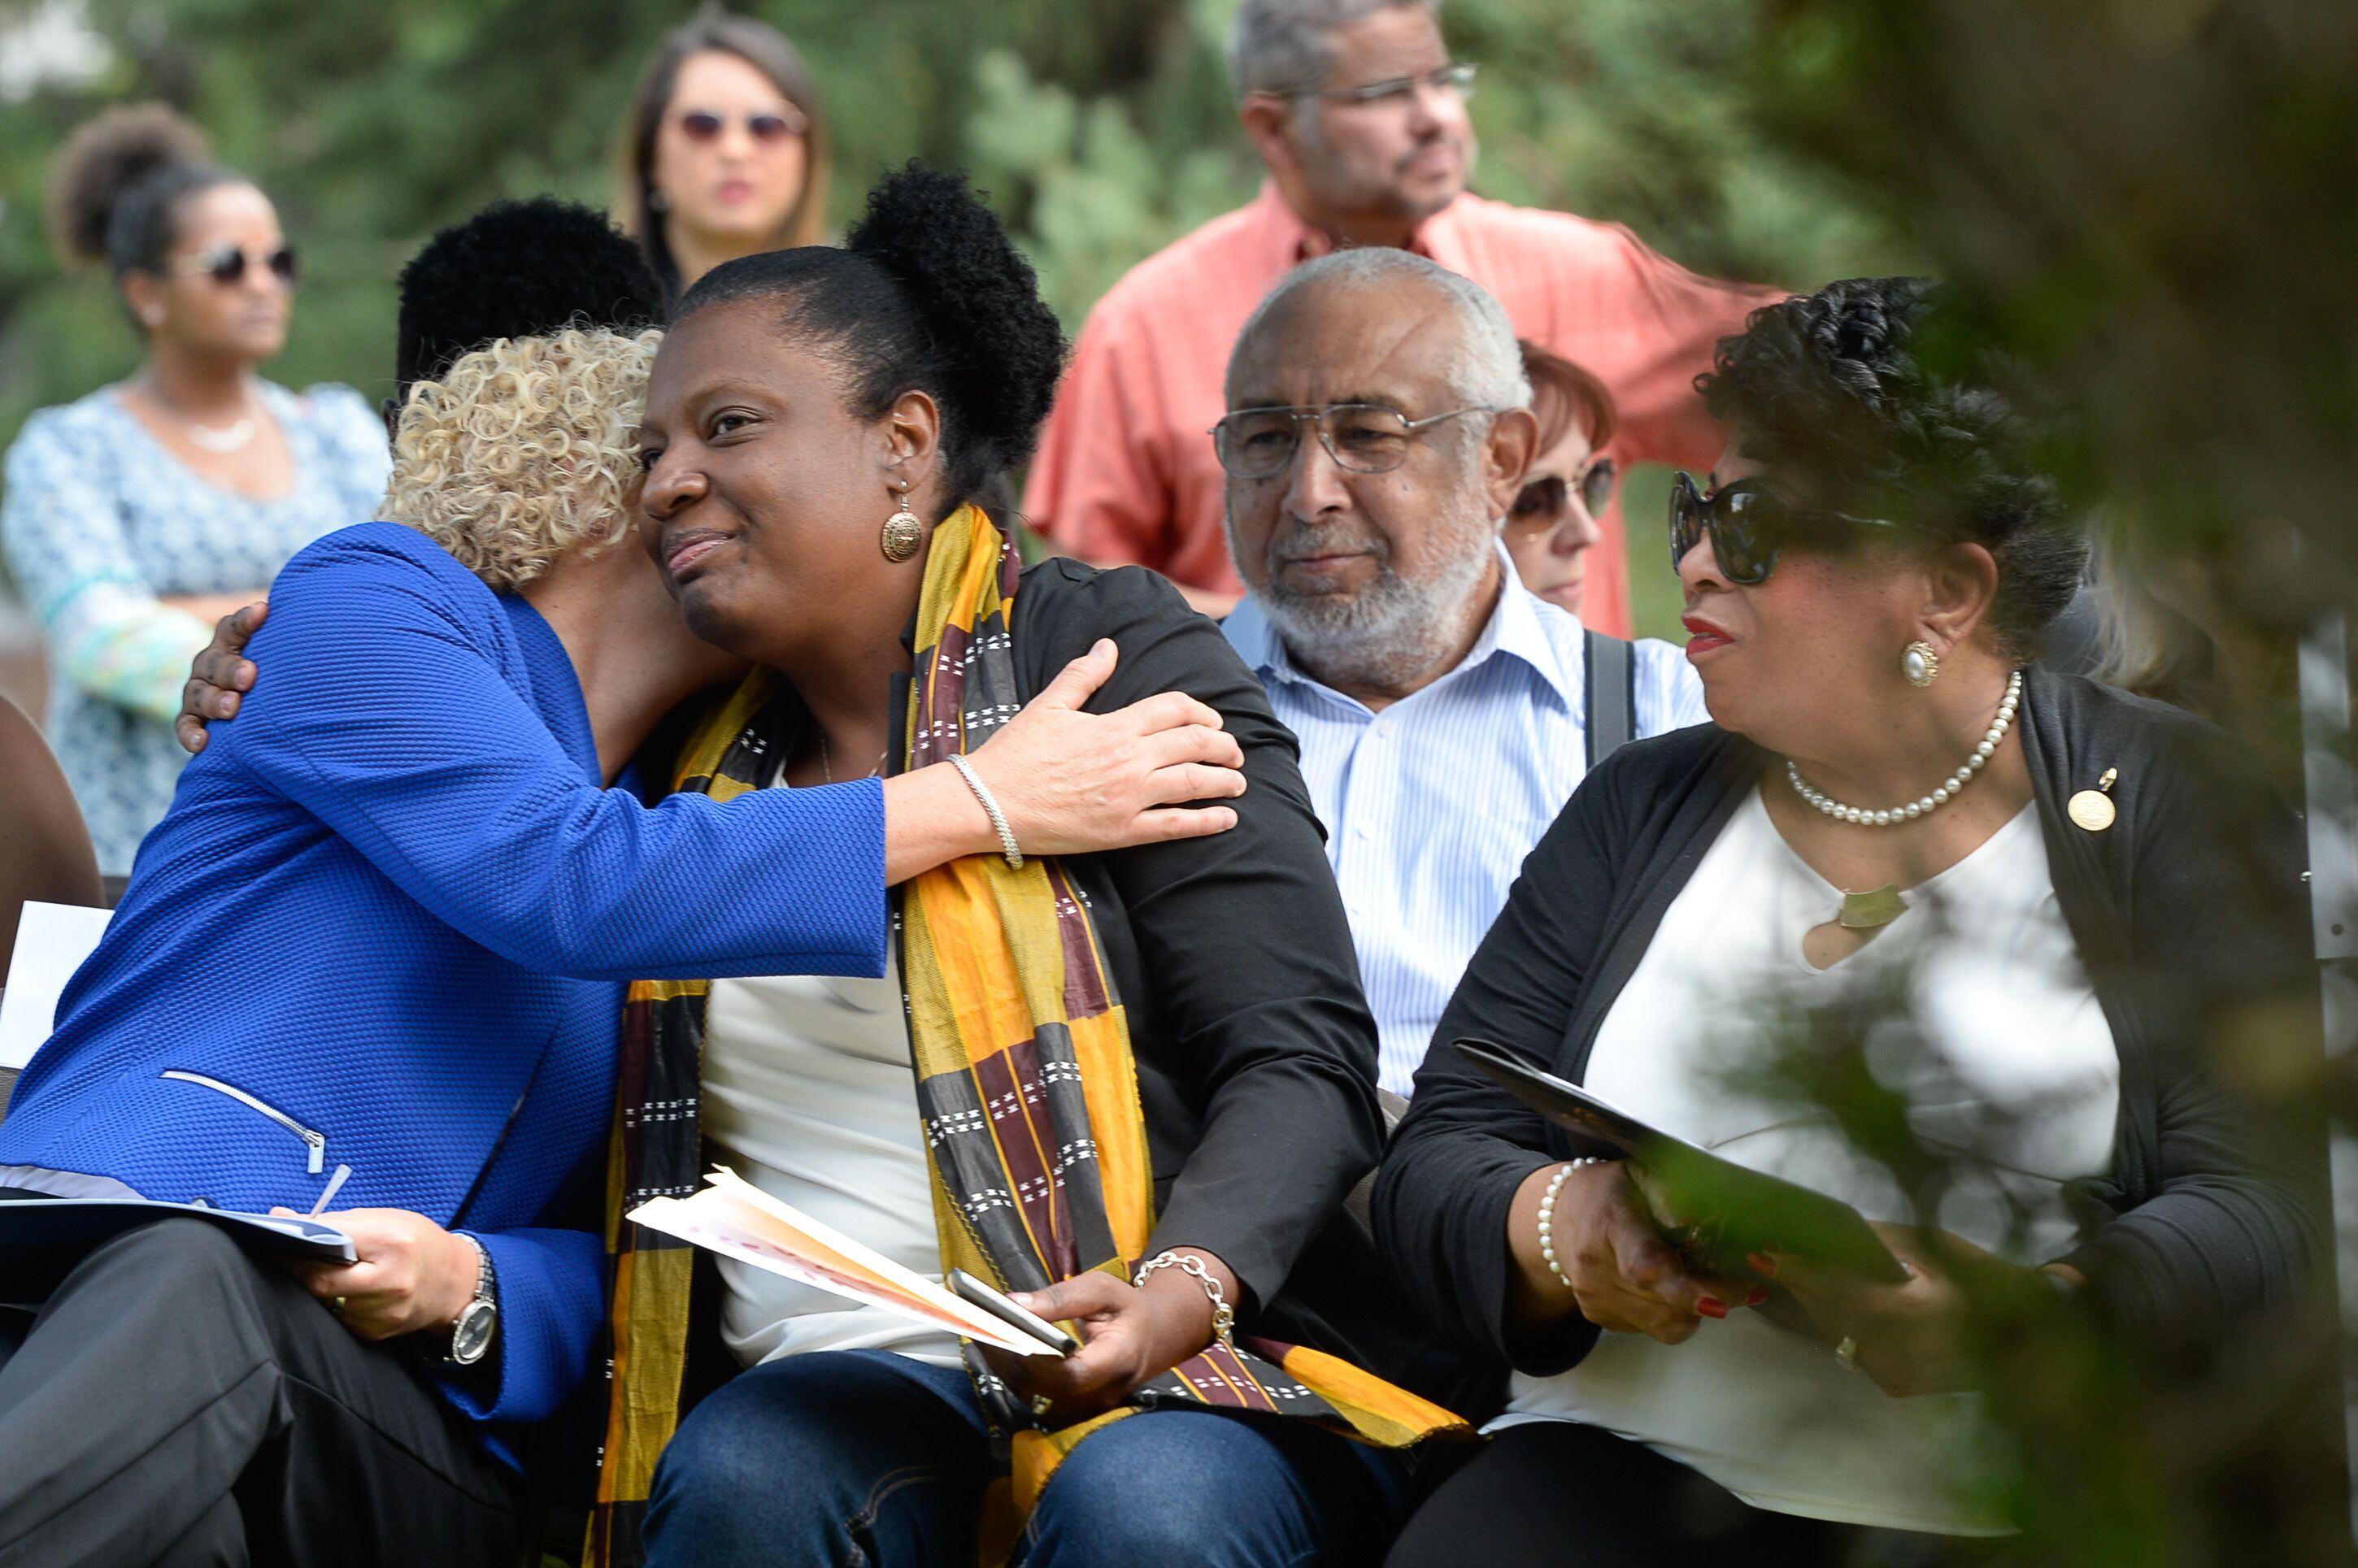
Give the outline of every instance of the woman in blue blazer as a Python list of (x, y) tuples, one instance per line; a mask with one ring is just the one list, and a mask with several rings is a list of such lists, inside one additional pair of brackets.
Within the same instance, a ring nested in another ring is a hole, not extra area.
[[(556, 1412), (589, 1368), (601, 1303), (600, 1237), (566, 1223), (594, 1212), (613, 1085), (620, 981), (646, 975), (880, 974), (886, 946), (885, 887), (952, 858), (999, 848), (995, 826), (954, 770), (752, 795), (723, 806), (698, 795), (642, 802), (628, 764), (670, 711), (732, 666), (690, 637), (628, 527), (637, 479), (628, 440), (655, 335), (639, 330), (659, 298), (623, 241), (592, 215), (545, 202), (495, 211), (438, 239), (405, 277), (405, 310), (462, 296), (477, 310), (485, 278), (539, 273), (597, 309), (516, 308), (498, 341), (449, 365), (418, 397), (473, 399), (465, 451), (404, 439), (394, 489), (471, 497), (470, 560), (390, 522), (349, 527), (301, 553), (278, 578), (254, 652), (280, 672), (186, 771), (172, 812), (147, 839), (107, 937), (63, 995), (56, 1032), (21, 1077), (0, 1130), (0, 1196), (125, 1196), (328, 1214), (353, 1238), (360, 1260), (297, 1281), (250, 1259), (202, 1221), (168, 1218), (94, 1247), (54, 1287), (27, 1286), (39, 1315), (0, 1314), (0, 1561), (122, 1563), (277, 1557), (344, 1563), (492, 1563), (514, 1558), (519, 1436)], [(1078, 708), (1113, 663), (1104, 650), (1079, 663), (972, 758), (1024, 848), (1057, 854), (1223, 829), (1231, 812), (1168, 810), (1239, 755), (1203, 705), (1171, 696), (1098, 718)], [(0, 1203), (0, 1302), (14, 1271)]]

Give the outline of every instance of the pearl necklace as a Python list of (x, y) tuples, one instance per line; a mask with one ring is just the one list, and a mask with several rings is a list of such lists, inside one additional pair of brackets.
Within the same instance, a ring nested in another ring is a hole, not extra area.
[(1829, 816), (1863, 826), (1890, 826), (1924, 816), (1959, 793), (1986, 763), (2012, 725), (2018, 708), (2023, 678), (2019, 669), (2013, 673), (1995, 719), (1967, 761), (1943, 784), (1916, 801), (1891, 809), (1869, 809), (1844, 805), (1814, 788), (1803, 779), (1796, 764), (1788, 758), (1786, 765), (1790, 782), (1803, 800)]

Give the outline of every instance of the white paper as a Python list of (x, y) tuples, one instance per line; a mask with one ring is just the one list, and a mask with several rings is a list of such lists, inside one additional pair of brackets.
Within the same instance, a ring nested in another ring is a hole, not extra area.
[(0, 992), (0, 1068), (22, 1069), (53, 1030), (56, 1009), (64, 986), (99, 944), (111, 916), (110, 910), (28, 901), (23, 904), (16, 946), (10, 961), (5, 992)]

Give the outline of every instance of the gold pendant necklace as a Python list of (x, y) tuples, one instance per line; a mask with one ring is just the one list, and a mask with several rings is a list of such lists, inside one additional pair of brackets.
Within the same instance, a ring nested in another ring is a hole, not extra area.
[(1907, 907), (1895, 883), (1861, 892), (1844, 892), (1838, 923), (1844, 929), (1863, 930), (1873, 929), (1890, 923), (1905, 911)]

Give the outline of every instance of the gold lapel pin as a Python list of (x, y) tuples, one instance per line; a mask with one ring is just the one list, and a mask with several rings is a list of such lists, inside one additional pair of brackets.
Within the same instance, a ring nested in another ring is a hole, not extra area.
[(2068, 815), (2076, 826), (2092, 833), (2103, 832), (2110, 828), (2116, 821), (2116, 808), (2109, 794), (2118, 776), (2118, 768), (2108, 768), (2099, 780), (2096, 788), (2082, 790), (2071, 796), (2067, 805)]

